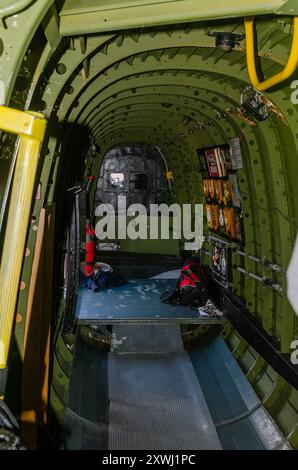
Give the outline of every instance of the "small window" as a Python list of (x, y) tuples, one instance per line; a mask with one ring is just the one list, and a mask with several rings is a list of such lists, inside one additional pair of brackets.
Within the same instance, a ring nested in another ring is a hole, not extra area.
[(124, 173), (110, 173), (109, 176), (109, 184), (110, 188), (117, 189), (123, 189), (125, 186), (125, 177)]

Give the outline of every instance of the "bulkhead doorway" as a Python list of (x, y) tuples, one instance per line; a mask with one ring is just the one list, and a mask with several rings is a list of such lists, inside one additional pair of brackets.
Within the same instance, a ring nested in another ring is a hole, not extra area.
[(160, 155), (153, 147), (142, 145), (124, 145), (113, 148), (107, 152), (102, 163), (96, 189), (95, 202), (95, 208), (99, 203), (111, 204), (116, 212), (121, 209), (118, 205), (118, 196), (126, 197), (126, 206), (137, 203), (144, 205), (146, 207), (153, 203), (158, 204), (168, 202), (167, 186), (165, 179), (165, 165)]

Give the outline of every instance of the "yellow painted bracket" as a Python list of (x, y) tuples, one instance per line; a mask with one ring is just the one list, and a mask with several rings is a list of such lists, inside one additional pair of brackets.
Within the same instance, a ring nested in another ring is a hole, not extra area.
[(298, 17), (294, 17), (293, 24), (293, 34), (291, 50), (289, 56), (288, 61), (284, 69), (279, 73), (262, 82), (259, 79), (256, 69), (255, 56), (256, 52), (254, 36), (254, 19), (252, 18), (245, 19), (246, 50), (248, 74), (253, 87), (260, 91), (264, 91), (288, 79), (294, 72), (298, 65)]
[(7, 368), (7, 361), (13, 326), (23, 260), (31, 207), (40, 151), (46, 128), (46, 121), (43, 114), (19, 111), (0, 105), (0, 130), (20, 136), (20, 141), (14, 174), (3, 246), (0, 270), (0, 371)]
[(167, 171), (166, 170), (165, 175), (168, 181), (169, 180), (173, 180), (173, 175), (172, 171)]
[(41, 142), (43, 141), (46, 123), (43, 115), (39, 113), (31, 112), (25, 112), (6, 107), (4, 106), (0, 106), (0, 130), (10, 133), (16, 134), (20, 136), (20, 137), (32, 139)]

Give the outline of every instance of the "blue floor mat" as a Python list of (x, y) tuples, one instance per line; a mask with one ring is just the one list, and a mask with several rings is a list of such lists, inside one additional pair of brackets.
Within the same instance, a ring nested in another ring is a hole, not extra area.
[(168, 304), (162, 303), (160, 299), (160, 294), (166, 291), (172, 291), (177, 283), (176, 279), (140, 279), (136, 280), (130, 280), (126, 285), (114, 288), (105, 289), (97, 293), (90, 291), (86, 288), (80, 288), (78, 292), (76, 313), (78, 320), (85, 321), (114, 321), (126, 319), (133, 320), (155, 320), (168, 319), (185, 320), (190, 319), (192, 322), (198, 320), (215, 323), (221, 322), (223, 320), (212, 317), (201, 317), (197, 310), (178, 305), (173, 306)]

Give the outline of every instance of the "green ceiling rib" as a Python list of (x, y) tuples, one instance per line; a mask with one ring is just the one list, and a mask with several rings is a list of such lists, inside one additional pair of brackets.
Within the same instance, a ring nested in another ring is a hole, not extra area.
[[(60, 31), (61, 35), (83, 34), (158, 25), (209, 20), (257, 15), (274, 14), (286, 6), (286, 0), (271, 0), (267, 1), (253, 0), (214, 0), (207, 2), (203, 0), (176, 0), (158, 1), (154, 0), (132, 1), (101, 1), (91, 0), (87, 1), (66, 0), (60, 15)], [(292, 12), (287, 14), (294, 15), (296, 8)]]

